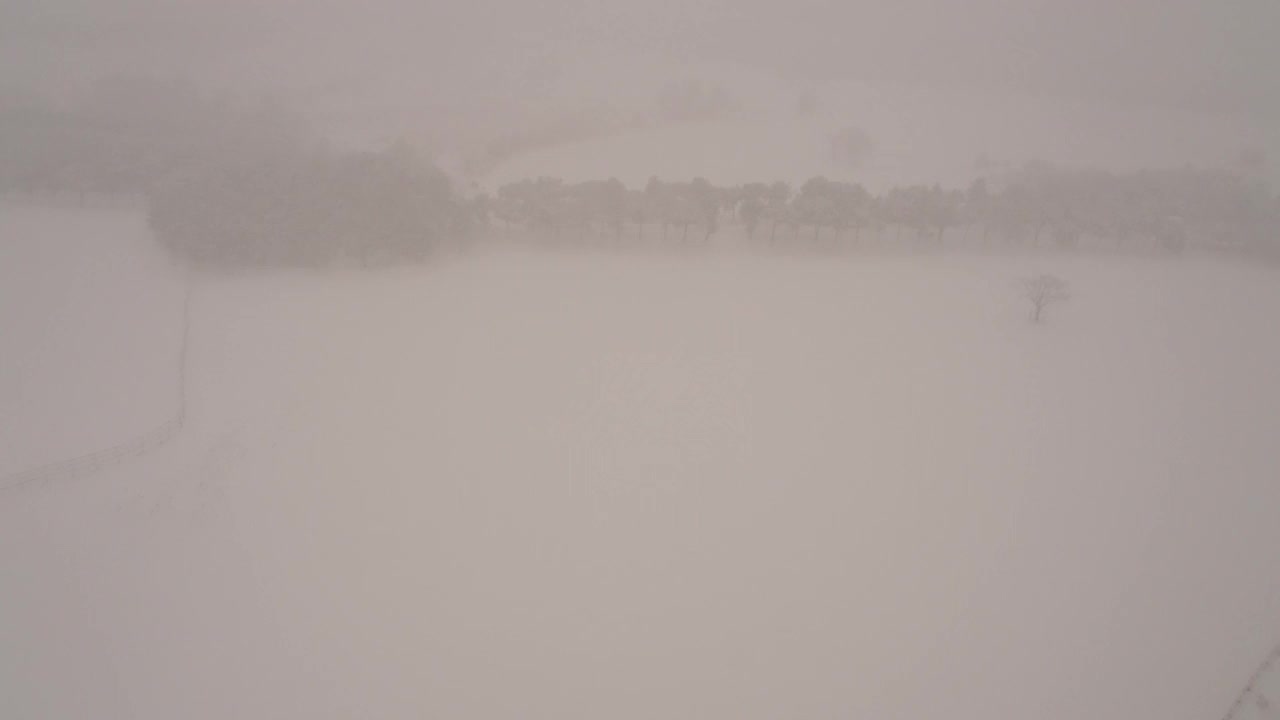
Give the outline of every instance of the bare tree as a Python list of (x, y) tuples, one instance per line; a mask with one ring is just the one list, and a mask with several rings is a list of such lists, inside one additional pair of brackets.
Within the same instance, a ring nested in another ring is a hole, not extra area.
[(1056, 276), (1048, 274), (1042, 274), (1036, 277), (1024, 279), (1021, 284), (1022, 295), (1031, 303), (1032, 307), (1030, 318), (1032, 322), (1040, 322), (1043, 311), (1049, 305), (1056, 302), (1064, 301), (1070, 298), (1069, 286), (1067, 282)]

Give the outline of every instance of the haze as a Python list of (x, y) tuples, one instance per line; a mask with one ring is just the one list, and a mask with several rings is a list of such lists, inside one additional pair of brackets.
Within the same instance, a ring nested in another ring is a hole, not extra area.
[(0, 718), (557, 718), (980, 718), (1262, 720), (1280, 715), (1280, 381), (1280, 48), (1280, 5), (1268, 0), (670, 1), (0, 0)]

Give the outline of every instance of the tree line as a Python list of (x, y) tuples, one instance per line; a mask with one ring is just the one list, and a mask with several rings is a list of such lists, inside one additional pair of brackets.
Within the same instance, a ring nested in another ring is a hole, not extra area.
[(85, 195), (121, 193), (145, 196), (158, 239), (182, 259), (204, 266), (378, 264), (421, 260), (444, 246), (500, 236), (531, 242), (689, 246), (709, 244), (718, 234), (751, 243), (782, 246), (857, 245), (865, 242), (916, 247), (962, 242), (974, 246), (1078, 246), (1085, 242), (1113, 247), (1178, 249), (1195, 245), (1275, 252), (1280, 244), (1280, 202), (1255, 174), (1225, 169), (1186, 168), (1120, 173), (1032, 164), (1012, 173), (991, 174), (962, 190), (919, 184), (873, 193), (858, 183), (815, 176), (797, 187), (781, 181), (720, 186), (702, 178), (677, 182), (652, 178), (643, 188), (629, 188), (616, 179), (572, 183), (545, 177), (504, 184), (493, 193), (463, 197), (445, 174), (403, 142), (379, 151), (338, 150), (312, 137), (298, 117), (270, 104), (247, 105), (203, 94), (183, 84), (118, 78), (100, 84), (82, 96), (61, 102), (6, 94), (0, 104), (0, 193)]
[(379, 151), (338, 150), (312, 137), (303, 122), (283, 109), (266, 103), (250, 105), (208, 95), (180, 83), (121, 77), (102, 82), (83, 95), (59, 102), (7, 94), (0, 103), (0, 194), (57, 197), (74, 202), (102, 194), (144, 197), (157, 239), (184, 261), (203, 266), (304, 266), (387, 263), (421, 260), (443, 245), (470, 236), (473, 206), (461, 198), (444, 172), (402, 143)]
[(1120, 174), (1036, 164), (994, 179), (980, 178), (964, 190), (945, 189), (936, 184), (893, 187), (878, 195), (855, 183), (815, 176), (796, 188), (783, 181), (717, 186), (700, 177), (688, 182), (667, 182), (653, 177), (642, 189), (629, 189), (616, 179), (573, 183), (547, 177), (504, 184), (492, 197), (478, 197), (479, 218), (506, 234), (518, 229), (524, 237), (569, 241), (704, 244), (725, 226), (737, 226), (741, 239), (771, 244), (858, 243), (873, 237), (882, 242), (937, 246), (948, 240), (975, 245), (1078, 247), (1085, 239), (1123, 249), (1140, 247), (1179, 250), (1192, 244), (1243, 249), (1275, 248), (1280, 242), (1280, 202), (1262, 182), (1229, 170), (1186, 168)]
[(381, 265), (421, 261), (443, 246), (466, 240), (473, 228), (469, 206), (456, 196), (448, 176), (400, 143), (380, 152), (336, 152), (315, 150), (222, 162), (170, 178), (150, 195), (151, 226), (162, 242), (184, 259), (205, 266), (272, 266)]

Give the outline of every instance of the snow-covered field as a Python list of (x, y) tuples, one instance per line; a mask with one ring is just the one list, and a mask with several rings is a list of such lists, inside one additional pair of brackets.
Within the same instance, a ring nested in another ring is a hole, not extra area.
[[(428, 268), (378, 272), (197, 277), (192, 297), (188, 422), (182, 436), (143, 459), (90, 476), (0, 494), (0, 716), (18, 718), (902, 718), (1217, 719), (1280, 633), (1280, 332), (1280, 286), (1273, 272), (1208, 261), (965, 256), (794, 258), (738, 256), (626, 257), (493, 253)], [(3, 218), (0, 311), (3, 470), (146, 429), (168, 413), (181, 276), (146, 244), (141, 220), (117, 217), (123, 253), (101, 251), (90, 218), (77, 213)], [(1017, 277), (1046, 270), (1071, 281), (1074, 297), (1033, 326), (1012, 285)]]
[(0, 201), (0, 409), (0, 477), (75, 455), (98, 450), (151, 430), (175, 413), (179, 389), (175, 366), (180, 345), (184, 279), (147, 235), (145, 217), (135, 210), (106, 207), (76, 208)]

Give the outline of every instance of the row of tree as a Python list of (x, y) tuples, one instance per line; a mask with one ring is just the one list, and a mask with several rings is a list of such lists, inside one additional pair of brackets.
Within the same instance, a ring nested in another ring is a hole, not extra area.
[(274, 265), (309, 266), (342, 263), (382, 263), (423, 258), (440, 245), (468, 236), (474, 207), (461, 199), (444, 173), (402, 143), (380, 152), (338, 151), (314, 140), (298, 118), (270, 104), (247, 105), (203, 94), (182, 83), (129, 78), (102, 81), (82, 95), (56, 102), (43, 98), (0, 95), (0, 193), (78, 198), (126, 195), (146, 198), (157, 239), (184, 259), (202, 265)]
[(341, 262), (372, 263), (422, 258), (442, 244), (466, 241), (479, 226), (495, 225), (530, 236), (585, 242), (705, 243), (730, 224), (749, 241), (776, 243), (862, 241), (941, 243), (959, 227), (969, 242), (1073, 246), (1087, 238), (1121, 247), (1139, 245), (1179, 248), (1192, 243), (1276, 249), (1280, 203), (1260, 181), (1246, 172), (1190, 168), (1122, 174), (1036, 165), (975, 182), (965, 191), (930, 185), (896, 187), (875, 195), (858, 184), (815, 176), (796, 189), (784, 182), (718, 186), (702, 178), (680, 183), (651, 179), (643, 189), (629, 189), (616, 179), (575, 183), (545, 177), (503, 185), (495, 194), (462, 199), (441, 171), (402, 144), (380, 152), (337, 151), (313, 140), (294, 116), (268, 106), (244, 107), (166, 82), (123, 80), (103, 83), (85, 96), (60, 103), (6, 95), (0, 103), (0, 193), (143, 194), (149, 201), (154, 226), (161, 241), (184, 257), (203, 264), (319, 265)]
[(907, 239), (940, 244), (951, 229), (962, 228), (973, 243), (1076, 246), (1085, 237), (1122, 246), (1141, 245), (1179, 249), (1192, 242), (1243, 247), (1276, 244), (1280, 227), (1280, 199), (1273, 197), (1262, 183), (1234, 172), (1189, 168), (1121, 174), (1033, 165), (995, 180), (979, 179), (964, 191), (925, 185), (895, 187), (875, 196), (859, 184), (814, 177), (795, 189), (783, 181), (718, 187), (701, 178), (685, 183), (651, 179), (643, 189), (629, 189), (615, 179), (570, 184), (550, 177), (502, 185), (494, 197), (478, 198), (478, 215), (498, 223), (504, 229), (521, 228), (538, 236), (566, 239), (632, 238), (643, 243), (648, 226), (656, 226), (665, 242), (705, 242), (727, 223), (739, 225), (746, 239), (772, 242), (861, 240), (868, 232), (895, 242)]
[(474, 226), (471, 206), (456, 197), (449, 178), (404, 145), (398, 145), (381, 152), (335, 152), (322, 149), (221, 162), (170, 177), (150, 194), (151, 224), (159, 240), (184, 259), (203, 266), (275, 266), (380, 265), (423, 260), (442, 247), (469, 237)]

